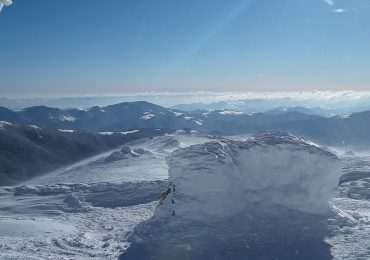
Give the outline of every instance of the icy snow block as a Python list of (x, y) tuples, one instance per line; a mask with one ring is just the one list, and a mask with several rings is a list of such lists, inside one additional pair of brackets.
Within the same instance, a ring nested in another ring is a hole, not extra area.
[(324, 242), (327, 231), (327, 218), (333, 214), (328, 203), (337, 188), (342, 169), (336, 156), (292, 135), (281, 133), (271, 132), (257, 135), (247, 141), (233, 141), (229, 140), (215, 141), (178, 150), (172, 153), (167, 160), (169, 167), (169, 183), (152, 218), (137, 227), (130, 238), (132, 245), (120, 259), (297, 259), (331, 259), (329, 245)]

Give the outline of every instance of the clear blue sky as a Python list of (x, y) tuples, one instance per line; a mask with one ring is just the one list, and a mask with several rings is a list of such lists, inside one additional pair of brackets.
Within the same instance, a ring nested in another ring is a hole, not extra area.
[(370, 89), (370, 1), (360, 0), (180, 0), (13, 0), (13, 4), (3, 8), (0, 14), (0, 96), (65, 96), (154, 91), (165, 91), (182, 92), (190, 90), (222, 91), (309, 90), (316, 89), (333, 90), (350, 89), (359, 90)]

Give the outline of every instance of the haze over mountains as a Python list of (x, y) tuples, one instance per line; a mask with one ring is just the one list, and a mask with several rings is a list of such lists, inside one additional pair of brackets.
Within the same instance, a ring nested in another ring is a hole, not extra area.
[(0, 106), (0, 121), (5, 121), (13, 124), (30, 125), (35, 125), (42, 128), (47, 128), (67, 130), (75, 130), (92, 133), (121, 132), (144, 129), (163, 129), (170, 132), (180, 130), (190, 131), (192, 130), (207, 133), (223, 135), (247, 134), (269, 130), (286, 131), (324, 145), (340, 147), (347, 146), (364, 149), (370, 147), (370, 137), (368, 133), (370, 129), (370, 112), (359, 112), (348, 115), (334, 116), (329, 117), (320, 115), (319, 108), (315, 110), (302, 107), (279, 107), (267, 112), (253, 113), (247, 113), (237, 110), (226, 109), (218, 110), (207, 110), (183, 111), (176, 109), (167, 108), (144, 101), (137, 102), (126, 102), (104, 107), (96, 106), (86, 110), (78, 109), (61, 109), (42, 106), (32, 107), (17, 111)]
[(240, 93), (228, 92), (201, 92), (172, 93), (166, 92), (152, 92), (124, 95), (96, 96), (40, 98), (0, 98), (0, 106), (18, 110), (33, 106), (44, 106), (60, 108), (89, 108), (95, 106), (107, 106), (124, 102), (133, 102), (141, 100), (157, 104), (162, 106), (186, 111), (231, 109), (246, 112), (266, 112), (281, 107), (305, 107), (315, 111), (315, 114), (324, 115), (339, 115), (370, 110), (370, 91), (310, 91), (288, 92), (244, 92)]

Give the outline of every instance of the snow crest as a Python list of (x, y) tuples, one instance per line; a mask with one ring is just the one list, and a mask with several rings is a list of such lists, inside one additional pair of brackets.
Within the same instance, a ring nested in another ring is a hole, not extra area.
[(329, 202), (338, 185), (341, 168), (336, 156), (289, 134), (272, 132), (257, 135), (246, 141), (223, 140), (210, 142), (174, 151), (167, 159), (169, 167), (169, 183), (152, 218), (138, 226), (131, 238), (133, 244), (121, 258), (126, 259), (171, 259), (179, 255), (193, 259), (273, 259), (330, 259), (329, 246), (324, 242), (325, 232), (325, 222), (331, 213)]

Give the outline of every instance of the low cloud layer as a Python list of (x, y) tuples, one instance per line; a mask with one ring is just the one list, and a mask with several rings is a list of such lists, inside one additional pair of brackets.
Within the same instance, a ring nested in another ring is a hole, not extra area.
[(0, 0), (0, 13), (1, 11), (4, 6), (8, 6), (12, 4), (12, 0)]

